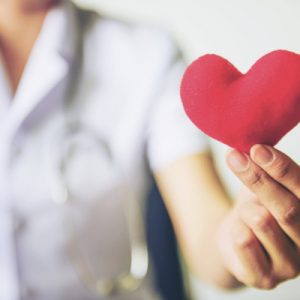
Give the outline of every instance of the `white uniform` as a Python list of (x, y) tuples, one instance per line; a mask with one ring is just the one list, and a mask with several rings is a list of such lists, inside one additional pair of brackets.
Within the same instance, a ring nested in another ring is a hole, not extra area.
[[(179, 97), (179, 80), (184, 69), (176, 48), (165, 34), (147, 26), (136, 26), (97, 16), (90, 12), (91, 26), (80, 36), (79, 16), (84, 13), (69, 2), (65, 2), (49, 12), (29, 60), (16, 94), (12, 96), (3, 64), (0, 62), (0, 300), (35, 299), (43, 300), (50, 299), (99, 299), (85, 288), (77, 275), (66, 249), (70, 232), (66, 230), (63, 209), (54, 200), (55, 182), (52, 165), (59, 154), (61, 144), (56, 140), (58, 132), (64, 132), (67, 118), (80, 118), (81, 123), (95, 132), (109, 145), (115, 164), (120, 167), (135, 197), (142, 200), (145, 196), (150, 175), (149, 169), (158, 170), (180, 156), (205, 150), (207, 146), (205, 138), (188, 122), (182, 110)], [(106, 168), (95, 150), (82, 149), (76, 155), (66, 175), (66, 180), (76, 200), (72, 207), (77, 211), (75, 230), (89, 255), (89, 262), (97, 274), (117, 274), (128, 268), (128, 241), (126, 234), (122, 235), (119, 206), (113, 211), (113, 197), (103, 196), (103, 189), (114, 176), (112, 169)], [(69, 82), (73, 77), (71, 66), (78, 62), (75, 49), (79, 38), (84, 38), (83, 63), (74, 97), (77, 109), (66, 111), (65, 103)], [(134, 294), (112, 299), (159, 299), (149, 276), (141, 288)], [(117, 244), (111, 243), (110, 237), (117, 236)]]

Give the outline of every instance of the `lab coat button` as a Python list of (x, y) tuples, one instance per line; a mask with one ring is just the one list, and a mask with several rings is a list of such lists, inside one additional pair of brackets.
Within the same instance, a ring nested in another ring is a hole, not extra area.
[(16, 234), (20, 234), (21, 233), (25, 230), (26, 226), (26, 222), (23, 220), (19, 219), (15, 219), (14, 222), (14, 230)]

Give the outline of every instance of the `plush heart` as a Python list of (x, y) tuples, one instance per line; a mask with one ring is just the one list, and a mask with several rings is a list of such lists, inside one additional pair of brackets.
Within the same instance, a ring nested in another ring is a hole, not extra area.
[(195, 125), (208, 135), (238, 150), (248, 152), (252, 145), (260, 143), (261, 144), (275, 145), (278, 141), (300, 121), (300, 55), (284, 50), (277, 50), (265, 55), (256, 62), (246, 74), (242, 74), (229, 62), (220, 56), (211, 54), (202, 56), (191, 64), (186, 70), (181, 83), (181, 96), (186, 113)]

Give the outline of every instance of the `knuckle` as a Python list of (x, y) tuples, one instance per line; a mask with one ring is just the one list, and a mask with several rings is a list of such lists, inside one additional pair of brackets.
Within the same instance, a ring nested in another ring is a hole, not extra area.
[(282, 213), (279, 217), (279, 223), (280, 223), (287, 226), (291, 226), (300, 221), (300, 211), (299, 206), (293, 205), (295, 206), (292, 206), (286, 211)]
[(253, 287), (258, 288), (258, 287), (260, 283), (260, 281), (258, 279), (254, 278), (247, 278), (247, 281), (245, 281), (246, 285), (250, 287)]
[(286, 273), (287, 279), (291, 279), (295, 278), (299, 275), (299, 271), (300, 271), (298, 267), (292, 264), (293, 265), (287, 266), (285, 267), (286, 271)]
[(241, 282), (247, 286), (252, 287), (256, 287), (258, 285), (259, 281), (260, 280), (257, 280), (256, 276), (254, 276), (249, 272), (245, 270), (244, 269), (242, 273), (241, 271), (235, 274), (236, 279)]
[(252, 248), (256, 242), (256, 237), (249, 231), (248, 233), (243, 235), (244, 236), (238, 236), (240, 237), (236, 238), (236, 244), (239, 249), (245, 249)]
[(271, 227), (273, 223), (273, 218), (271, 214), (266, 210), (264, 210), (258, 213), (253, 221), (253, 227), (256, 229), (264, 231), (265, 230)]
[(282, 274), (282, 269), (284, 272), (283, 277), (286, 279), (291, 279), (295, 278), (299, 275), (300, 271), (300, 265), (298, 259), (297, 261), (287, 262), (285, 262), (284, 267), (283, 265), (280, 269)]
[(273, 289), (278, 285), (278, 281), (276, 280), (271, 276), (265, 276), (267, 277), (263, 277), (260, 281), (257, 287), (261, 289), (269, 290)]
[(253, 187), (258, 188), (264, 185), (266, 177), (265, 173), (263, 172), (258, 171), (254, 171), (246, 177), (246, 180), (247, 184)]
[(244, 276), (244, 281), (243, 281), (247, 286), (259, 289), (268, 290), (270, 290), (274, 288), (278, 285), (278, 283), (273, 277), (269, 276), (264, 276), (252, 277), (248, 276), (245, 278)]
[(275, 173), (274, 175), (277, 179), (282, 180), (286, 179), (289, 175), (291, 170), (291, 164), (287, 162), (282, 162), (278, 163), (275, 169)]

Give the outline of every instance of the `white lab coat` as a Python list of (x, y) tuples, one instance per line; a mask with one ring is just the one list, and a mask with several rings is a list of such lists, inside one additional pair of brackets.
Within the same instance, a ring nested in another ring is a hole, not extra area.
[[(73, 78), (71, 66), (78, 62), (75, 51), (79, 33), (79, 17), (84, 13), (68, 1), (64, 1), (60, 6), (51, 10), (48, 15), (32, 52), (15, 96), (11, 94), (3, 63), (0, 62), (0, 300), (30, 299), (53, 300), (99, 299), (85, 288), (79, 279), (66, 252), (67, 242), (70, 238), (64, 222), (65, 210), (55, 202), (56, 184), (52, 166), (59, 154), (62, 141), (56, 142), (57, 135), (65, 129), (67, 117), (80, 118), (81, 122), (96, 132), (109, 145), (115, 164), (121, 169), (134, 196), (140, 200), (144, 199), (150, 175), (149, 169), (158, 170), (182, 155), (205, 150), (207, 146), (205, 138), (193, 127), (185, 117), (181, 107), (178, 90), (180, 77), (184, 68), (176, 49), (166, 34), (147, 26), (137, 26), (90, 14), (91, 24), (83, 34), (84, 45), (82, 66), (74, 97), (77, 109), (66, 111), (63, 104), (69, 89), (69, 82)], [(115, 274), (128, 268), (128, 240), (119, 203), (123, 201), (119, 191), (124, 187), (114, 178), (119, 178), (112, 166), (104, 166), (96, 151), (86, 150), (78, 153), (66, 175), (68, 183), (75, 198), (75, 228), (89, 255), (90, 263), (97, 274)], [(112, 299), (159, 299), (149, 275), (141, 290), (133, 294)], [(103, 189), (114, 186), (114, 197), (109, 196)], [(108, 238), (118, 236), (113, 242)]]

